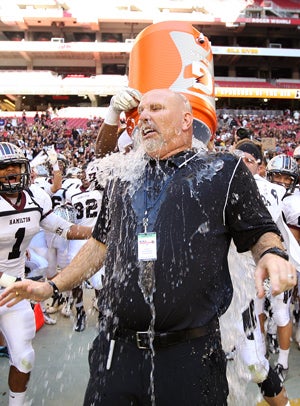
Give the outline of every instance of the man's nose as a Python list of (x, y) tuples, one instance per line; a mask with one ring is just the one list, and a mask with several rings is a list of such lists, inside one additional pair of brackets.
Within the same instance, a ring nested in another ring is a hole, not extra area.
[(139, 120), (144, 121), (144, 122), (149, 120), (150, 118), (150, 114), (149, 110), (145, 109), (140, 113), (139, 118)]

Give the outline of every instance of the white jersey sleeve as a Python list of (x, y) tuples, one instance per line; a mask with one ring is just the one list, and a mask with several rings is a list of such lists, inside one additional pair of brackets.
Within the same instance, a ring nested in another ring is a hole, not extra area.
[(264, 203), (266, 207), (270, 213), (275, 223), (277, 220), (281, 215), (282, 211), (282, 199), (286, 192), (284, 187), (270, 182), (266, 179), (258, 175), (254, 175), (260, 194)]
[(296, 192), (292, 194), (287, 196), (283, 199), (283, 212), (285, 217), (286, 223), (290, 226), (297, 228), (300, 228), (300, 193)]
[(31, 190), (34, 199), (39, 205), (43, 210), (43, 215), (44, 215), (52, 210), (52, 203), (51, 199), (49, 195), (43, 188), (36, 184), (32, 184), (30, 187), (30, 192)]
[[(295, 238), (284, 221), (282, 214), (284, 211), (284, 204), (286, 200), (284, 197), (286, 192), (285, 188), (279, 185), (272, 183), (258, 175), (254, 175), (255, 179), (257, 183), (259, 190), (264, 202), (270, 213), (274, 221), (278, 227), (281, 233), (283, 239), (284, 245), (289, 255), (291, 261), (296, 267), (299, 272), (300, 269), (300, 257), (299, 246)], [(300, 200), (298, 202), (298, 209), (300, 206)], [(300, 199), (300, 193), (298, 198)]]
[(52, 185), (49, 180), (49, 178), (43, 177), (39, 177), (35, 179), (34, 184), (35, 184), (41, 187), (47, 194), (51, 196), (52, 194), (52, 193), (51, 189)]
[(33, 198), (36, 202), (42, 209), (42, 217), (40, 223), (41, 227), (45, 230), (59, 235), (66, 238), (68, 231), (72, 224), (72, 223), (66, 220), (52, 212), (52, 201), (49, 195), (41, 188), (37, 185), (31, 185), (30, 189), (33, 195)]

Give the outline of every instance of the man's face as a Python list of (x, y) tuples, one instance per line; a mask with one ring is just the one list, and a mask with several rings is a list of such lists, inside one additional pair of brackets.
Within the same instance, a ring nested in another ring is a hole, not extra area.
[(145, 150), (148, 155), (154, 158), (164, 159), (176, 153), (186, 149), (190, 146), (191, 138), (183, 132), (186, 131), (185, 114), (189, 114), (192, 121), (192, 116), (190, 112), (187, 112), (184, 99), (170, 91), (165, 89), (159, 89), (148, 92), (142, 98), (139, 107), (139, 121), (138, 125), (140, 132), (141, 140)]
[(259, 161), (251, 154), (247, 152), (237, 149), (234, 152), (234, 154), (241, 158), (248, 168), (252, 174), (253, 175), (257, 174), (259, 172), (260, 160)]
[(290, 187), (293, 182), (293, 178), (289, 175), (284, 173), (272, 173), (272, 182), (283, 186), (287, 189)]
[(59, 170), (62, 172), (60, 173), (64, 173), (65, 169), (65, 163), (60, 159), (59, 158), (58, 162)]
[(87, 176), (85, 171), (82, 171), (82, 172), (79, 177), (80, 181), (81, 180), (83, 188), (86, 189), (90, 186), (90, 182)]
[(9, 164), (4, 167), (0, 168), (0, 182), (5, 185), (12, 185), (19, 184), (21, 181), (21, 168), (20, 164)]
[(246, 165), (253, 175), (258, 173), (259, 165), (259, 164), (255, 158), (250, 154), (246, 152), (243, 152), (243, 158), (242, 156), (243, 161)]

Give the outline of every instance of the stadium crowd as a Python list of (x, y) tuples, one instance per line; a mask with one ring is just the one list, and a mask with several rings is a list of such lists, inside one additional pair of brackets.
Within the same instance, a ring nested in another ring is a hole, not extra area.
[(275, 149), (269, 152), (271, 156), (283, 153), (291, 156), (293, 155), (293, 151), (300, 141), (300, 127), (299, 112), (295, 110), (295, 111), (286, 110), (281, 114), (267, 114), (263, 111), (252, 114), (241, 114), (235, 115), (224, 113), (218, 114), (218, 128), (215, 141), (216, 146), (225, 148), (231, 144), (236, 130), (241, 127), (246, 129), (249, 133), (250, 137), (258, 141), (262, 141), (263, 138), (275, 138)]
[[(54, 117), (46, 112), (37, 113), (34, 118), (26, 118), (26, 112), (24, 112), (22, 118), (18, 119), (10, 118), (0, 119), (0, 142), (6, 141), (16, 143), (20, 146), (30, 161), (46, 146), (53, 145), (58, 153), (62, 153), (68, 161), (71, 167), (81, 166), (95, 159), (95, 144), (99, 129), (104, 119), (96, 116), (92, 119), (81, 119), (79, 128), (75, 126), (73, 119)], [(233, 113), (229, 112), (218, 112), (218, 128), (216, 132), (215, 146), (226, 150), (233, 142), (235, 134), (238, 128), (245, 128), (252, 139), (260, 141), (264, 138), (275, 138), (275, 148), (267, 152), (269, 157), (283, 153), (292, 156), (295, 148), (300, 142), (300, 127), (299, 112), (286, 110), (280, 114), (268, 114), (264, 111), (257, 111), (252, 114)]]
[(0, 142), (10, 142), (15, 143), (20, 146), (30, 162), (45, 146), (54, 145), (56, 151), (63, 154), (68, 161), (70, 166), (77, 167), (89, 162), (94, 159), (96, 137), (103, 119), (99, 118), (80, 120), (81, 126), (77, 128), (71, 125), (74, 120), (65, 118), (60, 119), (54, 118), (45, 113), (37, 113), (33, 119), (26, 118), (25, 113), (21, 119), (8, 118), (0, 120)]

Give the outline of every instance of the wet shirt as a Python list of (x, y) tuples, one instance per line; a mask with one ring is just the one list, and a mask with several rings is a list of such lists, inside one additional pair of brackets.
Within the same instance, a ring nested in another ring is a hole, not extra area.
[[(232, 237), (239, 252), (248, 251), (262, 234), (269, 230), (279, 233), (261, 199), (254, 179), (243, 163), (239, 163), (231, 154), (197, 154), (191, 151), (172, 157), (165, 161), (149, 161), (141, 174), (141, 181), (134, 185), (119, 179), (113, 180), (107, 187), (104, 193), (101, 211), (94, 228), (93, 237), (107, 245), (106, 269), (102, 301), (103, 311), (111, 310), (115, 324), (136, 330), (147, 330), (151, 321), (155, 318), (155, 331), (164, 331), (180, 330), (205, 325), (215, 316), (222, 314), (229, 305), (232, 295), (232, 287), (228, 270), (227, 255), (230, 242)], [(146, 210), (148, 214), (148, 232), (155, 232), (157, 236), (157, 260), (149, 263), (138, 260), (137, 235), (144, 231), (143, 222)]]

